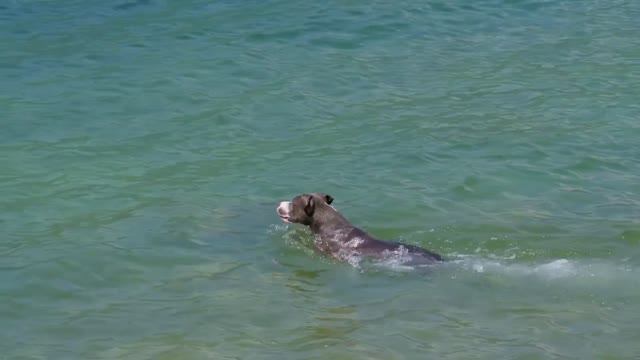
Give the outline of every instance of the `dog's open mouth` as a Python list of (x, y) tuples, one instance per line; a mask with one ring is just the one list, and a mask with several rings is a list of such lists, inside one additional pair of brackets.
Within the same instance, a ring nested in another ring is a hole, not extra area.
[(285, 215), (279, 215), (283, 222), (290, 223), (291, 223), (290, 218), (289, 216)]

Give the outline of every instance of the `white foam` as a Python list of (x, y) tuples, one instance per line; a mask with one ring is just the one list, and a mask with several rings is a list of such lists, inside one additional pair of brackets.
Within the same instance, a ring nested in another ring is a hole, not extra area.
[(580, 286), (580, 284), (590, 286), (609, 286), (614, 282), (623, 282), (630, 286), (640, 286), (640, 270), (625, 262), (599, 261), (586, 259), (572, 260), (564, 258), (541, 262), (519, 262), (516, 256), (512, 256), (501, 258), (488, 258), (475, 255), (459, 255), (451, 256), (452, 260), (436, 266), (418, 266), (406, 265), (412, 259), (407, 250), (402, 248), (395, 251), (386, 253), (382, 260), (366, 261), (360, 258), (356, 260), (347, 258), (348, 262), (359, 269), (386, 270), (394, 272), (411, 272), (425, 267), (457, 277), (461, 272), (470, 272), (489, 276), (494, 275), (516, 278), (528, 278), (564, 284), (569, 283)]
[(347, 242), (345, 245), (350, 248), (356, 248), (363, 243), (364, 243), (365, 240), (361, 238), (357, 237), (355, 237)]
[(538, 263), (529, 263), (517, 262), (513, 257), (498, 259), (488, 259), (473, 255), (455, 255), (457, 259), (453, 261), (454, 265), (459, 267), (479, 273), (497, 274), (520, 277), (535, 277), (546, 280), (578, 280), (585, 279), (596, 280), (604, 283), (615, 280), (638, 282), (638, 270), (623, 262), (619, 263), (583, 259), (579, 260), (559, 259)]
[(284, 223), (282, 224), (274, 224), (270, 225), (268, 229), (267, 228), (267, 233), (273, 233), (277, 232), (284, 231), (288, 230), (289, 226), (289, 225)]
[(384, 268), (399, 272), (408, 272), (416, 270), (418, 267), (407, 265), (407, 263), (413, 260), (408, 250), (404, 246), (400, 246), (399, 248), (393, 251), (385, 250), (383, 253), (383, 259), (372, 262), (372, 266), (379, 268)]
[(361, 265), (362, 258), (358, 256), (352, 255), (347, 258), (347, 262), (352, 266), (355, 268), (360, 268), (360, 263)]
[(576, 275), (578, 271), (574, 263), (566, 259), (562, 259), (554, 260), (550, 262), (537, 265), (531, 263), (530, 265), (513, 263), (512, 264), (504, 263), (489, 259), (476, 258), (455, 261), (459, 264), (466, 268), (479, 273), (507, 273), (521, 275), (527, 275), (536, 274), (551, 278), (559, 278)]

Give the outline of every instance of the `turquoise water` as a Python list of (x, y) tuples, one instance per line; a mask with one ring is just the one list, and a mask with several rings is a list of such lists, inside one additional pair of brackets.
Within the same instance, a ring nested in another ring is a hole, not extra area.
[[(640, 50), (640, 2), (533, 0), (342, 2), (152, 0), (90, 1), (9, 0), (0, 2), (0, 338), (1, 359), (630, 359), (640, 354)], [(333, 194), (336, 207), (353, 222), (379, 237), (399, 239), (440, 252), (453, 261), (426, 274), (387, 261), (381, 264), (339, 263), (313, 253), (308, 231), (281, 223), (274, 210), (278, 202), (310, 190)]]

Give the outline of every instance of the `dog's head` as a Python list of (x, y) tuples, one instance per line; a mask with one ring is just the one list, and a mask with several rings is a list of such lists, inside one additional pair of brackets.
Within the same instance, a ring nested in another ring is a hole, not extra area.
[(312, 193), (310, 194), (304, 194), (297, 196), (291, 201), (281, 202), (277, 208), (277, 212), (278, 214), (284, 222), (293, 223), (297, 223), (305, 225), (312, 225), (314, 216), (318, 211), (330, 206), (334, 199), (329, 195), (321, 193)]

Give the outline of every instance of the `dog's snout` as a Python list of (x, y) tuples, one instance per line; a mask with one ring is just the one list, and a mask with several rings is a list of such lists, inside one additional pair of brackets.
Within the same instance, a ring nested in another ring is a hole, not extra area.
[(277, 210), (278, 214), (283, 215), (288, 215), (289, 211), (289, 202), (281, 202), (277, 208)]

